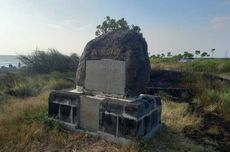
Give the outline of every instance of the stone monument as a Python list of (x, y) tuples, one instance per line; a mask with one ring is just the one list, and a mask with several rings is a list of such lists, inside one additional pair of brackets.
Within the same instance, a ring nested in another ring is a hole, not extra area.
[(144, 38), (138, 33), (130, 31), (118, 31), (107, 33), (92, 40), (87, 44), (81, 56), (76, 75), (76, 89), (72, 90), (52, 91), (49, 97), (49, 104), (48, 113), (49, 117), (58, 121), (66, 128), (73, 131), (86, 131), (92, 134), (98, 135), (113, 142), (124, 143), (136, 138), (148, 139), (153, 136), (156, 131), (161, 127), (161, 98), (156, 96), (141, 94), (149, 81), (150, 73), (150, 65), (147, 50), (147, 44)]

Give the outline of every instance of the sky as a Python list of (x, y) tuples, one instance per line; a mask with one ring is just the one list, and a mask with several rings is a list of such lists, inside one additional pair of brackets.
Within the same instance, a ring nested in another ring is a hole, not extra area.
[(220, 57), (224, 57), (227, 49), (229, 49), (229, 58), (230, 56), (230, 0), (0, 0), (0, 55), (29, 54), (37, 48), (43, 50), (50, 48), (54, 48), (67, 55), (73, 53), (81, 54), (87, 42), (95, 37), (96, 26), (102, 23), (106, 16), (117, 19), (124, 17), (129, 23), (140, 26), (143, 34), (148, 44), (148, 48), (149, 54), (157, 54), (169, 52), (175, 54), (187, 51), (201, 50), (209, 52), (212, 48), (216, 48), (215, 56)]

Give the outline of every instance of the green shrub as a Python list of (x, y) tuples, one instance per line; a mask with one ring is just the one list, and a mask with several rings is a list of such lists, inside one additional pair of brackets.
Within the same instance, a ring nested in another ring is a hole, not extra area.
[(39, 122), (43, 123), (46, 129), (52, 130), (54, 129), (61, 130), (61, 128), (59, 122), (56, 121), (52, 119), (48, 118), (48, 113), (45, 111), (41, 111), (37, 112), (33, 114), (24, 112), (22, 117), (24, 122), (29, 125), (32, 125), (34, 123)]
[(63, 130), (62, 129), (59, 122), (53, 119), (51, 119), (47, 117), (46, 116), (43, 122), (45, 126), (48, 130), (52, 130), (55, 129), (61, 131), (59, 130)]
[(20, 79), (19, 76), (15, 75), (17, 74), (11, 73), (6, 73), (1, 75), (0, 76), (0, 90), (3, 90), (1, 91), (8, 89), (6, 88), (10, 88), (14, 87), (15, 83), (15, 81), (18, 81)]
[(31, 125), (32, 123), (37, 122), (41, 122), (45, 121), (45, 119), (47, 116), (47, 112), (39, 111), (41, 112), (38, 112), (32, 115), (28, 113), (24, 113), (23, 116), (24, 120), (26, 123)]
[(203, 106), (208, 106), (212, 105), (212, 107), (216, 107), (213, 109), (224, 118), (229, 121), (230, 121), (230, 91), (228, 90), (226, 90), (221, 92), (218, 90), (207, 90), (207, 92), (202, 94), (200, 97), (200, 101)]
[(182, 63), (178, 62), (178, 58), (175, 57), (165, 58), (153, 56), (149, 58), (151, 59), (150, 60), (151, 64), (156, 65), (160, 64), (162, 68), (167, 67), (167, 69), (183, 71), (194, 72), (202, 72), (221, 73), (230, 73), (230, 60), (228, 59), (195, 59), (194, 61), (190, 62)]
[(156, 57), (152, 57), (151, 56), (150, 61), (152, 64), (164, 63), (168, 64), (173, 63), (177, 63), (178, 61), (178, 59), (173, 57), (167, 58)]
[(50, 73), (55, 71), (59, 72), (76, 71), (79, 59), (78, 55), (76, 54), (72, 54), (71, 56), (67, 56), (62, 54), (56, 50), (54, 49), (48, 49), (48, 51), (47, 52), (38, 50), (34, 51), (32, 55), (24, 56), (26, 55), (21, 55), (19, 58), (21, 61), (26, 67), (28, 71), (28, 72), (37, 73)]
[(230, 121), (230, 90), (229, 90), (225, 92), (220, 95), (221, 99), (221, 101), (217, 106), (217, 111), (229, 121)]
[(223, 63), (223, 67), (219, 67), (222, 68), (218, 71), (223, 72), (230, 72), (230, 60), (225, 60)]
[(185, 68), (186, 67), (192, 71), (203, 72), (215, 72), (217, 71), (218, 61), (216, 60), (196, 60), (198, 61), (194, 61), (190, 63), (185, 64)]
[(211, 103), (216, 103), (221, 101), (220, 93), (214, 90), (208, 90), (207, 93), (208, 99), (210, 102)]
[(201, 59), (199, 60), (195, 60), (195, 61), (182, 64), (181, 63), (179, 67), (176, 67), (180, 70), (183, 69), (183, 71), (187, 71), (202, 72), (220, 73), (223, 73), (230, 72), (230, 60), (226, 59)]
[(68, 81), (62, 80), (52, 80), (50, 83), (49, 88), (53, 90), (59, 90), (68, 88), (72, 88), (76, 86), (73, 84), (76, 84)]
[(192, 89), (192, 91), (197, 99), (198, 104), (207, 109), (211, 108), (211, 111), (214, 111), (219, 114), (225, 119), (229, 121), (230, 121), (230, 84), (229, 84), (224, 81), (209, 79), (202, 74), (194, 74), (184, 73), (183, 78), (183, 83), (185, 83), (188, 85), (187, 87)]
[(27, 97), (37, 95), (40, 91), (41, 89), (39, 85), (34, 85), (29, 83), (21, 82), (16, 82), (15, 85), (16, 86), (12, 88), (7, 91), (6, 93), (13, 96), (22, 97)]

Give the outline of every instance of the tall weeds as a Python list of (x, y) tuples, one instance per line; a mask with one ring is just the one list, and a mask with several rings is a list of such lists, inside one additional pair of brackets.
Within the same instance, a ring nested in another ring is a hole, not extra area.
[(187, 86), (187, 87), (192, 89), (195, 96), (198, 102), (198, 104), (202, 105), (205, 109), (210, 109), (223, 117), (228, 121), (230, 121), (230, 84), (224, 81), (212, 79), (213, 78), (208, 79), (207, 77), (202, 74), (184, 74), (184, 82)]

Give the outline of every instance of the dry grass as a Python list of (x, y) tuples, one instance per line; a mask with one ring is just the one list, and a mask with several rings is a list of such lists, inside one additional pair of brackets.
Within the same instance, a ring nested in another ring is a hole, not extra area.
[(183, 128), (187, 127), (188, 126), (194, 127), (199, 123), (201, 119), (195, 115), (187, 112), (189, 105), (186, 103), (177, 103), (169, 101), (166, 100), (163, 104), (162, 119), (165, 126), (162, 130), (157, 136), (157, 137), (150, 141), (150, 145), (153, 147), (150, 149), (154, 149), (155, 146), (155, 151), (160, 151), (158, 152), (167, 151), (173, 152), (186, 151), (212, 151), (212, 149), (207, 147), (203, 147), (202, 145), (195, 144), (194, 142), (189, 139), (184, 137), (182, 133)]
[(162, 118), (166, 126), (169, 126), (174, 129), (180, 132), (184, 127), (189, 126), (195, 126), (199, 123), (201, 119), (193, 114), (188, 113), (187, 111), (189, 107), (190, 106), (186, 103), (176, 103), (168, 101), (166, 101), (162, 104), (164, 104), (162, 114), (163, 118)]
[(35, 121), (29, 124), (28, 124), (26, 120), (26, 116), (30, 115), (31, 116), (35, 115), (40, 112), (46, 112), (47, 110), (48, 92), (42, 94), (37, 97), (33, 97), (25, 99), (15, 99), (2, 106), (0, 113), (0, 151), (7, 151), (11, 152), (22, 151), (118, 151), (118, 145), (111, 144), (104, 141), (100, 139), (92, 137), (86, 134), (76, 134), (60, 131), (56, 129), (51, 130), (47, 129), (42, 121)]
[(200, 145), (197, 145), (190, 140), (184, 137), (181, 131), (184, 127), (195, 125), (201, 120), (194, 115), (188, 114), (186, 112), (188, 106), (187, 104), (183, 104), (168, 102), (164, 102), (162, 114), (164, 126), (154, 139), (147, 142), (140, 142), (133, 144), (123, 146), (107, 142), (99, 138), (93, 137), (87, 134), (77, 133), (70, 133), (58, 130), (59, 129), (47, 129), (43, 122), (35, 120), (30, 123), (27, 122), (25, 116), (33, 116), (40, 112), (47, 112), (48, 91), (38, 96), (24, 99), (13, 99), (6, 104), (2, 105), (0, 112), (0, 151), (7, 151), (11, 152), (22, 151), (70, 151), (74, 152), (79, 151), (110, 152), (116, 152), (121, 151), (125, 152), (142, 151), (172, 152), (185, 151), (212, 151)]

